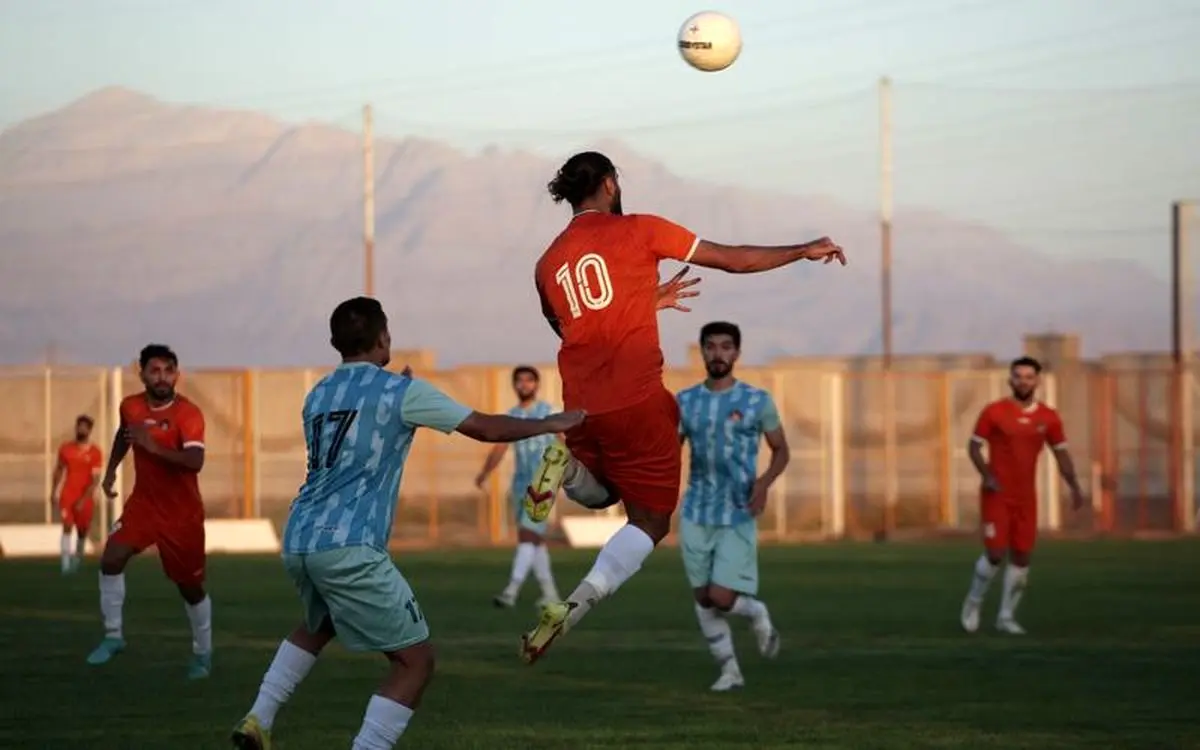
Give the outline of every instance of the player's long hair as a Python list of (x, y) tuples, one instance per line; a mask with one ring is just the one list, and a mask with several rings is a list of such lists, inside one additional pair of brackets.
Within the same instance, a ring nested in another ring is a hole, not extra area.
[(615, 176), (616, 168), (608, 157), (598, 152), (590, 151), (576, 154), (567, 160), (548, 184), (548, 190), (555, 203), (566, 202), (574, 208), (596, 194), (606, 178)]

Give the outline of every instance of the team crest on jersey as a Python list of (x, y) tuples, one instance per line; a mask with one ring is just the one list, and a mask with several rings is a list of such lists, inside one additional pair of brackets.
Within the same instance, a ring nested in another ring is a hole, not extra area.
[(741, 411), (735, 409), (730, 413), (729, 419), (731, 422), (738, 423), (742, 421), (743, 415)]

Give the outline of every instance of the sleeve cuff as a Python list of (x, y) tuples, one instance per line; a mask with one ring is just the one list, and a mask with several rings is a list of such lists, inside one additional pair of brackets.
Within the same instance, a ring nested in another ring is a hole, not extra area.
[(690, 262), (696, 251), (701, 240), (698, 235), (693, 241), (690, 248), (681, 262), (685, 263)]

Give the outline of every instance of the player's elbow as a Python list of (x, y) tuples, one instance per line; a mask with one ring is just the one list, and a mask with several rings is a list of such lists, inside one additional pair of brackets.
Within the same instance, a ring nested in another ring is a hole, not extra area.
[(509, 442), (522, 436), (514, 434), (514, 426), (524, 426), (519, 424), (525, 420), (512, 419), (504, 416), (473, 412), (456, 428), (459, 433), (469, 438), (480, 442), (493, 443), (500, 443)]

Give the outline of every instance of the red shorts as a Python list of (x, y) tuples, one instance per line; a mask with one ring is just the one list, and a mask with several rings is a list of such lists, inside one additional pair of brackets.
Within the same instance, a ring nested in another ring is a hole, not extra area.
[(73, 527), (85, 532), (90, 529), (95, 511), (95, 503), (93, 497), (86, 497), (81, 500), (77, 499), (69, 501), (63, 499), (60, 503), (60, 514), (62, 525), (69, 527)]
[(1019, 553), (1027, 553), (1032, 552), (1036, 539), (1037, 531), (1037, 500), (1013, 500), (992, 495), (986, 495), (981, 498), (981, 517), (984, 547), (992, 551), (1002, 551), (1009, 550)]
[(569, 450), (593, 475), (624, 503), (648, 510), (667, 513), (673, 512), (679, 501), (682, 466), (679, 433), (679, 410), (674, 396), (666, 388), (642, 401), (618, 410), (587, 417), (582, 425), (566, 434), (566, 443)]
[(163, 571), (169, 580), (180, 585), (194, 585), (204, 582), (206, 563), (206, 545), (203, 513), (187, 513), (180, 519), (167, 517), (153, 505), (155, 501), (132, 497), (127, 501), (122, 516), (115, 522), (109, 537), (109, 543), (126, 545), (139, 552), (151, 546), (157, 547)]

